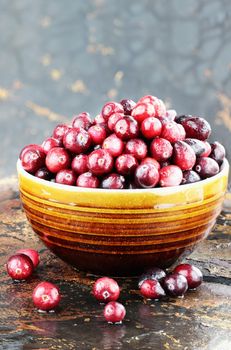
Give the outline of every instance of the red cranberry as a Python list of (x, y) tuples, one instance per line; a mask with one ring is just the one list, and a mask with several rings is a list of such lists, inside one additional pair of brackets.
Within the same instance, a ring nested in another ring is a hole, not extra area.
[(40, 148), (34, 147), (35, 148), (30, 147), (22, 153), (21, 158), (21, 163), (23, 168), (28, 172), (33, 174), (34, 173), (40, 168), (44, 166), (45, 164), (45, 153), (39, 149)]
[(36, 144), (28, 144), (30, 145), (25, 145), (27, 146), (23, 147), (19, 155), (19, 159), (22, 160), (23, 157), (25, 152), (29, 150), (33, 150), (37, 149), (38, 151), (43, 152), (43, 150), (41, 146)]
[(185, 131), (181, 124), (177, 124), (177, 123), (173, 121), (170, 121), (163, 124), (162, 127), (161, 137), (166, 139), (167, 140), (172, 143), (178, 141), (184, 140), (185, 138)]
[(141, 125), (141, 131), (144, 137), (148, 138), (146, 139), (151, 139), (157, 136), (160, 136), (162, 128), (162, 124), (161, 124), (160, 120), (154, 117), (150, 117), (145, 119), (144, 119)]
[(124, 142), (114, 134), (112, 134), (106, 138), (103, 143), (102, 148), (108, 151), (111, 155), (111, 156), (116, 157), (122, 154), (123, 152), (124, 146)]
[(89, 113), (85, 112), (83, 112), (73, 118), (72, 125), (73, 128), (81, 129), (82, 127), (84, 130), (88, 130), (92, 123), (91, 124), (91, 119)]
[(166, 295), (164, 289), (163, 289), (158, 281), (153, 279), (147, 279), (145, 280), (144, 280), (140, 287), (140, 291), (142, 295), (143, 296), (149, 299), (153, 299), (158, 300), (162, 297)]
[(184, 276), (187, 280), (189, 289), (194, 289), (201, 285), (203, 278), (202, 272), (196, 267), (192, 265), (188, 264), (180, 264), (174, 269), (174, 273), (176, 273)]
[(47, 282), (40, 282), (35, 288), (32, 296), (34, 305), (40, 310), (47, 311), (52, 310), (57, 307), (61, 299), (60, 293), (58, 287), (55, 285), (51, 283)]
[(105, 123), (105, 120), (101, 114), (100, 114), (96, 116), (93, 121), (93, 124), (98, 124)]
[(142, 159), (141, 164), (140, 162), (141, 165), (149, 163), (153, 164), (157, 169), (159, 172), (160, 168), (160, 163), (156, 160), (155, 159), (150, 157), (145, 157), (147, 158)]
[(115, 125), (114, 130), (116, 135), (123, 140), (128, 140), (137, 137), (139, 132), (139, 128), (138, 124), (135, 119), (129, 116), (125, 116), (124, 118), (119, 120)]
[(148, 279), (150, 280), (154, 280), (161, 281), (164, 277), (165, 279), (166, 275), (165, 271), (157, 267), (156, 267), (149, 269), (146, 273), (142, 274), (139, 280), (138, 286), (141, 287), (141, 285), (144, 281)]
[(198, 173), (200, 177), (204, 179), (210, 177), (211, 177), (219, 173), (219, 166), (217, 162), (213, 159), (208, 157), (199, 157), (197, 161), (194, 170)]
[(216, 141), (217, 142), (212, 143), (211, 146), (211, 152), (209, 156), (213, 159), (220, 165), (221, 165), (224, 159), (226, 154), (224, 146), (220, 143)]
[(98, 124), (91, 126), (88, 131), (89, 134), (93, 143), (95, 144), (99, 144), (99, 145), (103, 143), (104, 139), (105, 139), (107, 134), (105, 129), (102, 125)]
[(125, 146), (125, 153), (134, 155), (134, 157), (138, 160), (140, 160), (146, 157), (147, 153), (147, 146), (145, 142), (143, 140), (139, 139), (132, 139), (128, 141)]
[(188, 170), (183, 172), (183, 178), (181, 184), (188, 184), (200, 181), (201, 180), (200, 176), (194, 171), (192, 170)]
[(196, 162), (196, 156), (194, 151), (192, 147), (183, 141), (179, 141), (175, 143), (173, 147), (173, 158), (174, 164), (180, 167), (182, 171), (183, 170), (191, 170), (195, 164)]
[(174, 121), (177, 115), (177, 112), (173, 109), (169, 110), (166, 111), (166, 116), (169, 120)]
[(63, 138), (63, 143), (65, 148), (74, 153), (78, 154), (86, 152), (89, 148), (91, 144), (91, 138), (89, 134), (86, 130), (82, 129), (73, 128), (66, 132), (66, 133)]
[(114, 131), (115, 126), (117, 122), (118, 121), (124, 118), (124, 114), (120, 113), (115, 113), (111, 115), (108, 120), (108, 129), (109, 127), (110, 131)]
[(173, 150), (173, 148), (171, 144), (168, 140), (161, 138), (157, 138), (153, 140), (150, 146), (150, 152), (153, 158), (157, 160), (158, 161), (164, 161), (168, 159), (172, 156)]
[(63, 148), (61, 147), (57, 147), (52, 149), (48, 152), (48, 153), (46, 157), (46, 166), (50, 172), (51, 171), (52, 173), (56, 173), (59, 171), (63, 169), (67, 169), (70, 166), (71, 160), (69, 153)]
[(159, 173), (156, 167), (150, 163), (146, 163), (148, 164), (139, 165), (136, 169), (135, 174), (135, 181), (137, 184), (139, 186), (143, 188), (150, 188), (155, 187), (159, 180)]
[(112, 323), (121, 323), (124, 318), (126, 314), (126, 311), (124, 306), (120, 303), (113, 301), (111, 301), (105, 306), (104, 311), (104, 316), (107, 322)]
[(126, 115), (131, 115), (132, 110), (135, 106), (136, 104), (133, 100), (129, 99), (124, 99), (120, 101), (120, 103), (123, 107), (125, 116)]
[(166, 114), (166, 108), (164, 103), (161, 99), (157, 99), (159, 100), (155, 101), (155, 105), (154, 103), (155, 109), (155, 115), (156, 117), (165, 116)]
[(197, 139), (191, 138), (187, 138), (183, 141), (185, 142), (193, 149), (196, 156), (200, 156), (204, 153), (206, 149), (205, 142), (202, 141)]
[(166, 166), (160, 169), (159, 173), (160, 177), (160, 181), (159, 182), (161, 187), (178, 186), (182, 181), (183, 175), (182, 171), (178, 166), (174, 165), (168, 165), (170, 166)]
[(118, 284), (114, 279), (106, 277), (102, 277), (102, 278), (97, 279), (93, 287), (93, 294), (96, 299), (103, 302), (116, 301), (119, 297), (120, 293), (120, 289)]
[(107, 150), (103, 149), (97, 149), (89, 154), (88, 159), (88, 167), (90, 171), (91, 171), (93, 175), (103, 175), (108, 173), (111, 172), (111, 171), (113, 167), (113, 159), (111, 155)]
[(87, 172), (82, 174), (77, 178), (76, 185), (76, 186), (80, 187), (89, 188), (98, 188), (100, 183), (99, 179), (90, 172)]
[(45, 140), (44, 141), (42, 144), (43, 151), (47, 154), (50, 150), (51, 149), (55, 147), (59, 147), (63, 144), (60, 141), (60, 140), (50, 137)]
[(118, 173), (122, 175), (132, 175), (135, 171), (138, 165), (138, 163), (136, 159), (133, 155), (129, 154), (122, 154), (117, 158), (115, 163), (115, 167)]
[(166, 276), (162, 282), (162, 285), (166, 293), (167, 294), (174, 297), (181, 296), (183, 296), (187, 290), (188, 289), (188, 285), (187, 280), (183, 275), (177, 273), (173, 273), (167, 276)]
[(45, 167), (38, 169), (35, 174), (35, 177), (37, 177), (44, 180), (50, 180), (52, 178), (53, 174)]
[(194, 116), (190, 116), (190, 117), (183, 119), (180, 120), (181, 126), (182, 124), (184, 128), (186, 133), (186, 137), (189, 138), (196, 138), (203, 141), (207, 139), (210, 136), (211, 132), (211, 128), (209, 123), (203, 118)]
[(211, 144), (210, 146), (209, 142), (205, 141), (201, 141), (204, 143), (205, 151), (199, 155), (202, 157), (208, 157), (210, 155), (211, 151)]
[(105, 189), (121, 189), (125, 188), (125, 178), (121, 175), (115, 173), (111, 173), (105, 177), (104, 178), (101, 183), (101, 187)]
[(124, 110), (122, 105), (116, 102), (109, 102), (104, 105), (101, 113), (105, 121), (108, 121), (108, 119), (112, 114), (117, 113), (124, 113)]
[(61, 141), (63, 140), (63, 137), (66, 132), (70, 129), (68, 125), (64, 124), (58, 124), (55, 128), (53, 132), (53, 138), (57, 139)]
[(73, 170), (65, 169), (61, 169), (56, 175), (55, 182), (61, 184), (66, 185), (70, 185), (70, 186), (75, 184), (76, 182), (76, 176)]
[(74, 170), (77, 175), (84, 173), (88, 171), (88, 164), (87, 166), (88, 160), (88, 156), (85, 154), (78, 154), (80, 155), (76, 155), (73, 159), (71, 165), (72, 170)]
[(132, 116), (137, 122), (142, 123), (143, 120), (150, 117), (155, 117), (155, 108), (153, 104), (149, 103), (137, 103), (137, 104), (133, 109), (131, 114)]
[(17, 251), (17, 254), (23, 254), (28, 256), (31, 260), (33, 264), (33, 265), (35, 269), (38, 265), (40, 261), (40, 259), (39, 255), (37, 251), (33, 249), (21, 249)]
[(21, 254), (22, 253), (11, 256), (10, 258), (9, 258), (6, 265), (8, 274), (12, 279), (17, 280), (25, 280), (29, 278), (32, 274), (34, 267), (32, 260), (27, 256), (29, 255)]
[(138, 100), (138, 103), (148, 103), (155, 104), (158, 100), (158, 98), (152, 95), (146, 95), (142, 97)]

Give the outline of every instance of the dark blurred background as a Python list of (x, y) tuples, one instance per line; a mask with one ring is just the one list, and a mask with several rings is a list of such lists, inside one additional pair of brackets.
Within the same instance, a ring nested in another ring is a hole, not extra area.
[(0, 133), (2, 149), (0, 160), (0, 178), (16, 174), (15, 163), (20, 150), (25, 144), (39, 143), (50, 134), (55, 124), (72, 118), (72, 115), (84, 111), (89, 111), (94, 117), (107, 100), (118, 100), (129, 97), (135, 100), (145, 94), (153, 94), (163, 99), (169, 107), (175, 108), (178, 113), (197, 114), (209, 120), (213, 127), (212, 140), (218, 140), (225, 145), (230, 157), (231, 113), (231, 0), (87, 0), (83, 1), (59, 0), (0, 0), (0, 122)]

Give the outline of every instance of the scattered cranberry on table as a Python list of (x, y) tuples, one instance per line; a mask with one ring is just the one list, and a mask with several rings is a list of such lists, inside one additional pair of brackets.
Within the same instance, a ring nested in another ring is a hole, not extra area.
[(30, 258), (33, 263), (35, 269), (37, 267), (40, 261), (39, 253), (36, 250), (32, 249), (21, 249), (17, 251), (16, 254), (22, 254), (26, 255)]
[(24, 280), (28, 279), (32, 275), (34, 268), (33, 262), (29, 256), (25, 254), (19, 253), (17, 253), (9, 258), (6, 265), (8, 275), (14, 280)]
[(107, 277), (104, 277), (97, 279), (95, 283), (94, 284), (92, 292), (93, 292), (94, 297), (98, 300), (102, 302), (116, 301), (119, 297), (120, 293), (120, 289), (118, 284), (114, 279)]
[(166, 277), (166, 274), (164, 270), (157, 267), (154, 267), (150, 269), (145, 273), (141, 275), (138, 283), (139, 288), (143, 282), (147, 279), (156, 280), (160, 282), (162, 279)]
[(36, 307), (40, 310), (45, 311), (49, 311), (55, 309), (58, 305), (61, 299), (61, 296), (59, 290), (57, 286), (49, 282), (40, 282), (35, 288), (32, 295), (33, 302)]
[(183, 275), (187, 280), (189, 289), (195, 289), (200, 285), (201, 285), (203, 278), (202, 272), (195, 266), (188, 264), (180, 264), (174, 269), (174, 273), (177, 273)]
[(112, 323), (121, 323), (124, 318), (126, 314), (126, 310), (124, 306), (120, 303), (115, 301), (112, 301), (105, 305), (104, 310), (104, 316), (107, 322)]
[(161, 285), (157, 280), (153, 279), (147, 279), (145, 280), (144, 280), (140, 287), (140, 292), (142, 295), (143, 296), (149, 299), (153, 299), (158, 300), (164, 296), (166, 295), (164, 290)]

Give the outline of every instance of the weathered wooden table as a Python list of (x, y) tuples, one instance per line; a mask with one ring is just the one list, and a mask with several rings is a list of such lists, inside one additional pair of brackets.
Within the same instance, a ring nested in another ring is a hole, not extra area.
[[(197, 291), (188, 292), (183, 299), (173, 299), (160, 302), (145, 301), (138, 293), (136, 279), (124, 279), (118, 280), (122, 288), (121, 302), (125, 304), (127, 311), (126, 319), (122, 325), (111, 325), (106, 323), (102, 316), (103, 306), (98, 304), (91, 295), (91, 287), (96, 277), (77, 272), (57, 258), (40, 243), (30, 227), (21, 208), (16, 181), (2, 181), (0, 183), (0, 270), (0, 350), (61, 349), (89, 349), (93, 350), (110, 349), (144, 349), (225, 350), (231, 350), (231, 244), (230, 240), (231, 228), (231, 197), (229, 193), (224, 204), (224, 209), (212, 233), (206, 241), (186, 260), (196, 265), (202, 269), (206, 280)], [(41, 263), (32, 279), (24, 283), (14, 283), (6, 274), (5, 266), (6, 258), (22, 247), (37, 248), (41, 256)], [(33, 306), (31, 296), (33, 288), (40, 280), (47, 280), (55, 283), (60, 287), (62, 295), (62, 301), (56, 313), (40, 314)]]

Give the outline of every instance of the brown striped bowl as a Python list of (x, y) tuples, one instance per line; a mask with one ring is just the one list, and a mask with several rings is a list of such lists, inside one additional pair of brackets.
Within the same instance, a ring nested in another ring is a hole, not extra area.
[(57, 256), (81, 270), (97, 274), (120, 276), (138, 275), (152, 266), (169, 267), (184, 255), (189, 254), (196, 245), (208, 236), (221, 210), (223, 198), (227, 187), (229, 166), (226, 159), (220, 173), (213, 177), (196, 183), (176, 187), (132, 190), (118, 190), (88, 189), (63, 185), (39, 179), (24, 171), (19, 160), (17, 165), (21, 198), (26, 215), (33, 229), (48, 248), (54, 252)]

